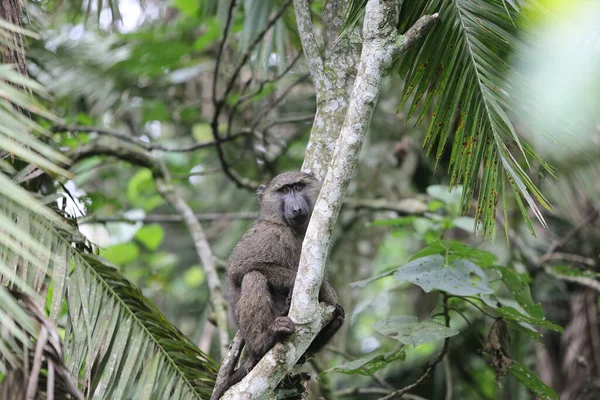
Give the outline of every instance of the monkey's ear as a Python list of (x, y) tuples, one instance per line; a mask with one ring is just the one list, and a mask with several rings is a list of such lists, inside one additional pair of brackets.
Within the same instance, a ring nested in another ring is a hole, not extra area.
[(256, 190), (256, 192), (258, 197), (259, 203), (262, 201), (265, 191), (266, 187), (266, 185), (264, 184), (261, 185), (260, 184)]

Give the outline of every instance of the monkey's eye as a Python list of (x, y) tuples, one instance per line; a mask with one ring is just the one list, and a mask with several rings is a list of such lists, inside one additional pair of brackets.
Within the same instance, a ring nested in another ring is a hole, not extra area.
[(303, 184), (298, 183), (294, 185), (294, 190), (296, 191), (300, 191), (302, 190), (304, 186)]
[(282, 188), (281, 191), (284, 194), (288, 194), (290, 190), (289, 187), (286, 186)]

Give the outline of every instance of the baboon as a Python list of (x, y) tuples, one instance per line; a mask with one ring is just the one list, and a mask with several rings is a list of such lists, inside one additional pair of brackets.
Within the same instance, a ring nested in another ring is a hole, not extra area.
[[(258, 362), (273, 345), (293, 332), (295, 323), (287, 316), (305, 234), (320, 188), (319, 182), (313, 175), (301, 172), (285, 172), (273, 178), (268, 184), (260, 186), (257, 191), (260, 208), (259, 216), (234, 249), (227, 263), (227, 275), (229, 287), (229, 303), (237, 325), (245, 342), (246, 359), (230, 377), (220, 393), (214, 393), (212, 398), (217, 399), (230, 387), (240, 381)], [(325, 276), (319, 295), (319, 301), (336, 307), (333, 319), (321, 331), (308, 349), (307, 353), (314, 353), (324, 347), (343, 323), (344, 311), (338, 303), (336, 293)]]

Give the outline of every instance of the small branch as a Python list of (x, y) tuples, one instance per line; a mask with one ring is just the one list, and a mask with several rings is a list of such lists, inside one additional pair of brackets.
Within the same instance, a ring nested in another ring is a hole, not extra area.
[(191, 208), (177, 192), (171, 181), (169, 172), (162, 161), (154, 158), (147, 153), (128, 146), (123, 146), (119, 141), (97, 140), (80, 147), (72, 157), (73, 163), (90, 156), (103, 155), (113, 156), (150, 169), (153, 174), (157, 188), (166, 201), (170, 203), (185, 223), (193, 239), (194, 245), (207, 276), (207, 281), (210, 292), (210, 298), (215, 314), (216, 324), (220, 338), (221, 353), (225, 354), (229, 341), (227, 326), (227, 315), (225, 302), (222, 292), (220, 280), (217, 272), (215, 259), (202, 227)]
[[(387, 400), (400, 397), (402, 396), (410, 390), (419, 385), (432, 373), (435, 368), (444, 358), (448, 351), (450, 339), (449, 337), (445, 338), (443, 347), (441, 351), (438, 355), (429, 365), (423, 374), (413, 383), (403, 388), (393, 392), (386, 396), (379, 399), (381, 400)], [(449, 313), (448, 300), (449, 296), (444, 293), (442, 302), (444, 311), (445, 322), (445, 326), (448, 327), (450, 326), (450, 318)]]
[(564, 281), (578, 284), (582, 286), (590, 288), (600, 292), (600, 281), (597, 280), (591, 277), (579, 276), (573, 276), (563, 275), (555, 272), (552, 268), (546, 267), (544, 270), (546, 273), (556, 278)]
[(276, 76), (274, 78), (260, 81), (257, 89), (250, 93), (244, 95), (239, 98), (234, 106), (234, 107), (238, 106), (260, 94), (264, 88), (265, 85), (269, 83), (275, 83), (284, 77), (290, 71), (300, 58), (303, 53), (299, 52), (292, 61), (286, 68), (286, 69)]
[(354, 387), (346, 389), (340, 390), (335, 392), (336, 397), (347, 397), (360, 395), (379, 394), (384, 395), (390, 392), (389, 390), (382, 388), (375, 388)]
[[(57, 125), (50, 130), (54, 132), (66, 131), (71, 132), (87, 132), (110, 136), (138, 146), (147, 151), (152, 151), (154, 150), (168, 152), (188, 152), (210, 147), (215, 146), (217, 143), (213, 140), (180, 146), (165, 146), (157, 144), (153, 144), (142, 140), (137, 137), (110, 130), (111, 129), (104, 128), (81, 126)], [(219, 141), (222, 142), (229, 142), (248, 135), (252, 132), (249, 130), (243, 130)]]
[(553, 253), (547, 253), (542, 256), (539, 260), (539, 264), (541, 265), (551, 260), (561, 260), (570, 262), (574, 263), (583, 264), (593, 267), (596, 265), (594, 259), (587, 257), (575, 254), (564, 253), (558, 252)]
[[(97, 216), (93, 215), (84, 217), (78, 220), (78, 224), (109, 223), (127, 223), (134, 224), (141, 222), (145, 224), (152, 223), (179, 223), (183, 221), (181, 215), (175, 214), (156, 214), (154, 215), (149, 215), (143, 218), (138, 219), (128, 218), (124, 216)], [(252, 220), (256, 218), (258, 214), (251, 212), (241, 212), (237, 213), (214, 213), (196, 214), (195, 216), (198, 221), (207, 222), (211, 222), (227, 220)]]
[(394, 48), (393, 49), (394, 58), (398, 57), (407, 50), (413, 46), (428, 33), (432, 26), (436, 23), (439, 18), (438, 12), (430, 15), (425, 15), (421, 17), (403, 34), (398, 37)]
[(217, 81), (218, 81), (220, 65), (225, 45), (228, 37), (236, 3), (236, 0), (230, 0), (226, 21), (223, 33), (223, 37), (220, 43), (216, 58), (215, 69), (213, 80), (212, 95), (213, 103), (215, 107), (215, 110), (220, 109), (221, 105), (219, 104), (220, 102), (217, 97)]
[(276, 120), (270, 122), (262, 127), (262, 130), (265, 131), (275, 126), (286, 124), (290, 124), (302, 122), (312, 122), (314, 118), (314, 113), (309, 115), (305, 115), (283, 118)]
[(244, 345), (244, 341), (241, 336), (239, 330), (234, 337), (228, 351), (221, 364), (214, 386), (213, 393), (219, 393), (222, 391), (222, 387), (227, 383), (227, 380), (233, 373), (240, 357)]
[(251, 130), (254, 130), (258, 125), (263, 117), (285, 98), (293, 88), (304, 81), (308, 76), (307, 74), (301, 76), (297, 79), (278, 96), (265, 107), (263, 109), (258, 115), (255, 119), (251, 127)]
[(364, 208), (375, 211), (392, 211), (397, 212), (400, 216), (421, 215), (428, 211), (428, 207), (426, 203), (416, 198), (408, 198), (395, 202), (391, 202), (380, 199), (364, 199), (348, 198), (344, 200), (344, 204), (347, 206), (358, 209)]
[(554, 253), (568, 243), (578, 233), (588, 225), (592, 223), (598, 216), (600, 211), (600, 207), (596, 208), (589, 214), (576, 226), (572, 229), (564, 236), (560, 239), (551, 244), (545, 254), (541, 256), (537, 264), (540, 265), (547, 260), (550, 259), (552, 253)]
[(304, 52), (309, 65), (309, 70), (318, 92), (324, 70), (323, 65), (323, 60), (320, 55), (314, 31), (311, 15), (310, 5), (308, 0), (294, 0), (294, 6), (298, 31)]

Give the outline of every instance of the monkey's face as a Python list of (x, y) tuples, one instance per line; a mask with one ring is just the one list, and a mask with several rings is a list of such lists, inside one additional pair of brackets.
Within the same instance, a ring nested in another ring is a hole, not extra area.
[(261, 206), (261, 217), (280, 218), (288, 225), (298, 232), (304, 232), (308, 224), (317, 197), (320, 189), (320, 185), (316, 179), (311, 175), (300, 172), (287, 172), (277, 176), (271, 180), (268, 185), (261, 186), (258, 191), (259, 199)]
[(306, 227), (312, 210), (310, 199), (302, 193), (307, 186), (301, 182), (297, 182), (293, 184), (283, 186), (277, 190), (280, 199), (281, 213), (287, 224), (296, 229)]

